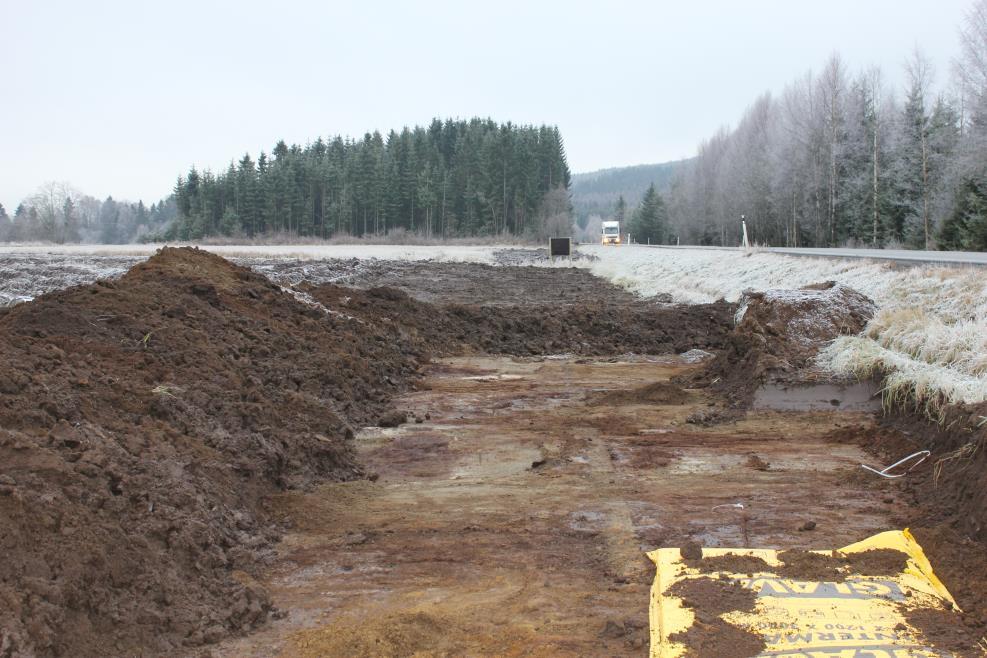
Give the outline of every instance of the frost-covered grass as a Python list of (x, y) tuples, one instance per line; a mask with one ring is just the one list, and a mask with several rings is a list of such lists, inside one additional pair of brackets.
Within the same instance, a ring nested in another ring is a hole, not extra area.
[(593, 272), (645, 296), (668, 292), (677, 301), (696, 303), (720, 299), (738, 301), (744, 289), (789, 289), (829, 280), (839, 281), (873, 298), (879, 310), (861, 336), (839, 338), (820, 354), (820, 365), (842, 374), (885, 376), (885, 394), (890, 402), (916, 402), (935, 412), (944, 402), (979, 402), (987, 399), (987, 271), (981, 268), (899, 267), (873, 261), (824, 259), (785, 256), (764, 252), (745, 253), (737, 250), (697, 250), (583, 247), (601, 258), (590, 265)]

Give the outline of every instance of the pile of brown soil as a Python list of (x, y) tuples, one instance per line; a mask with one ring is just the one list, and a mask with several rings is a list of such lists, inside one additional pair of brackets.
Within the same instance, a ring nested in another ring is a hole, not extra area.
[(693, 349), (720, 349), (727, 346), (734, 306), (724, 302), (686, 306), (657, 306), (644, 301), (636, 304), (611, 303), (606, 300), (576, 304), (507, 306), (427, 303), (413, 298), (401, 289), (385, 287), (372, 288), (364, 292), (329, 284), (300, 287), (329, 309), (350, 315), (412, 341), (424, 352), (447, 355), (477, 353), (521, 355), (540, 355), (566, 352), (585, 355), (650, 354), (680, 353)]
[(702, 557), (701, 552), (698, 557), (694, 557), (687, 562), (689, 566), (706, 573), (723, 572), (753, 575), (757, 573), (773, 573), (775, 569), (761, 558), (756, 556), (730, 553), (722, 555)]
[(118, 280), (64, 290), (9, 309), (0, 319), (0, 480), (0, 653), (7, 655), (116, 655), (156, 653), (212, 641), (263, 623), (271, 608), (266, 594), (244, 573), (278, 536), (261, 507), (267, 494), (321, 480), (362, 476), (347, 441), (352, 424), (371, 421), (416, 372), (418, 361), (411, 347), (368, 325), (308, 306), (255, 273), (196, 249), (165, 249)]
[(781, 552), (778, 557), (782, 564), (778, 566), (772, 566), (759, 557), (740, 554), (730, 554), (687, 560), (688, 565), (705, 573), (724, 572), (749, 574), (766, 573), (797, 580), (839, 582), (855, 576), (889, 576), (900, 574), (907, 565), (907, 555), (899, 551), (888, 549), (876, 549), (857, 553), (842, 553), (835, 551), (828, 555), (804, 550), (789, 550)]
[(722, 580), (714, 580), (707, 578), (692, 578), (679, 581), (669, 589), (668, 594), (680, 598), (684, 606), (692, 609), (696, 617), (695, 621), (686, 631), (673, 634), (669, 637), (670, 641), (683, 643), (687, 648), (687, 656), (721, 656), (725, 658), (749, 658), (759, 655), (765, 648), (764, 639), (758, 634), (736, 626), (722, 619), (721, 615), (734, 611), (753, 612), (756, 601), (756, 594), (738, 583)]
[(771, 467), (769, 463), (758, 455), (756, 454), (750, 454), (745, 464), (748, 467), (760, 471), (769, 471)]
[(899, 574), (906, 568), (908, 556), (904, 553), (890, 549), (875, 549), (858, 553), (843, 554), (835, 551), (830, 555), (825, 555), (808, 551), (798, 550), (783, 551), (778, 557), (783, 562), (783, 566), (774, 570), (779, 576), (800, 580), (840, 582), (851, 576), (891, 576)]
[[(757, 388), (766, 382), (797, 381), (805, 377), (820, 349), (837, 337), (861, 332), (875, 311), (875, 306), (869, 298), (844, 285), (827, 282), (792, 290), (745, 291), (736, 315), (736, 325), (725, 348), (701, 371), (682, 380), (689, 387), (709, 386), (724, 396), (733, 409), (744, 409), (748, 407)], [(715, 422), (716, 418), (707, 413), (702, 422)], [(733, 417), (728, 412), (722, 418)]]

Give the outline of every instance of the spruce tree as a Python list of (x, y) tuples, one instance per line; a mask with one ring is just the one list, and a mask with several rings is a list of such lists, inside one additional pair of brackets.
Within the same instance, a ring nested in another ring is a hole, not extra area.
[(636, 243), (662, 244), (667, 240), (668, 226), (667, 211), (664, 200), (656, 190), (653, 182), (646, 192), (631, 221), (631, 231), (632, 237)]
[(615, 221), (623, 223), (625, 221), (627, 205), (623, 195), (621, 193), (616, 204), (613, 216), (614, 220)]
[(975, 181), (968, 179), (963, 183), (959, 192), (956, 205), (950, 216), (943, 221), (937, 237), (937, 244), (940, 249), (953, 250), (987, 251), (987, 198)]

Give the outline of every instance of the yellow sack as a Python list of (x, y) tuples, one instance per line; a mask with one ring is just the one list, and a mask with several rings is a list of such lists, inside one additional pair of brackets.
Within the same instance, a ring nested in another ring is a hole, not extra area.
[[(934, 573), (919, 544), (907, 530), (884, 532), (838, 550), (801, 552), (803, 557), (828, 565), (827, 556), (836, 558), (832, 563), (841, 565), (835, 578), (814, 580), (802, 578), (779, 559), (779, 550), (702, 548), (702, 559), (684, 560), (678, 548), (659, 549), (648, 553), (658, 570), (650, 593), (651, 658), (673, 658), (685, 655), (712, 655), (722, 650), (714, 647), (731, 647), (731, 653), (746, 642), (764, 643), (758, 655), (780, 658), (914, 658), (951, 655), (928, 647), (921, 634), (907, 623), (905, 608), (948, 606), (958, 611), (955, 601)], [(894, 574), (866, 575), (865, 559), (886, 555), (900, 558), (903, 568)], [(731, 598), (748, 600), (745, 609), (728, 610)], [(862, 554), (877, 549), (890, 549), (906, 556), (884, 552)], [(692, 607), (685, 606), (682, 597), (690, 600)]]

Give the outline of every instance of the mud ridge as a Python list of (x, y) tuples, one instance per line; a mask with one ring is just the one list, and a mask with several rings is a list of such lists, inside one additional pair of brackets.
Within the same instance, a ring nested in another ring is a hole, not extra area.
[(713, 424), (737, 418), (751, 405), (757, 387), (769, 383), (799, 383), (830, 378), (814, 368), (814, 359), (827, 343), (842, 335), (853, 335), (862, 331), (876, 310), (874, 303), (864, 295), (846, 286), (831, 281), (793, 290), (745, 291), (736, 315), (735, 326), (724, 349), (700, 371), (685, 377), (680, 383), (688, 387), (708, 387), (722, 396), (726, 402), (725, 407), (705, 412), (691, 421), (700, 424)]
[(610, 303), (605, 299), (579, 303), (506, 306), (452, 303), (429, 303), (418, 300), (399, 288), (379, 287), (361, 291), (330, 284), (316, 286), (303, 284), (300, 288), (326, 307), (345, 313), (412, 342), (424, 353), (449, 356), (475, 353), (521, 355), (538, 355), (568, 353), (584, 355), (655, 354), (681, 353), (694, 349), (721, 349), (727, 346), (734, 306), (724, 302), (686, 306), (660, 306), (645, 302), (630, 304), (623, 302)]

